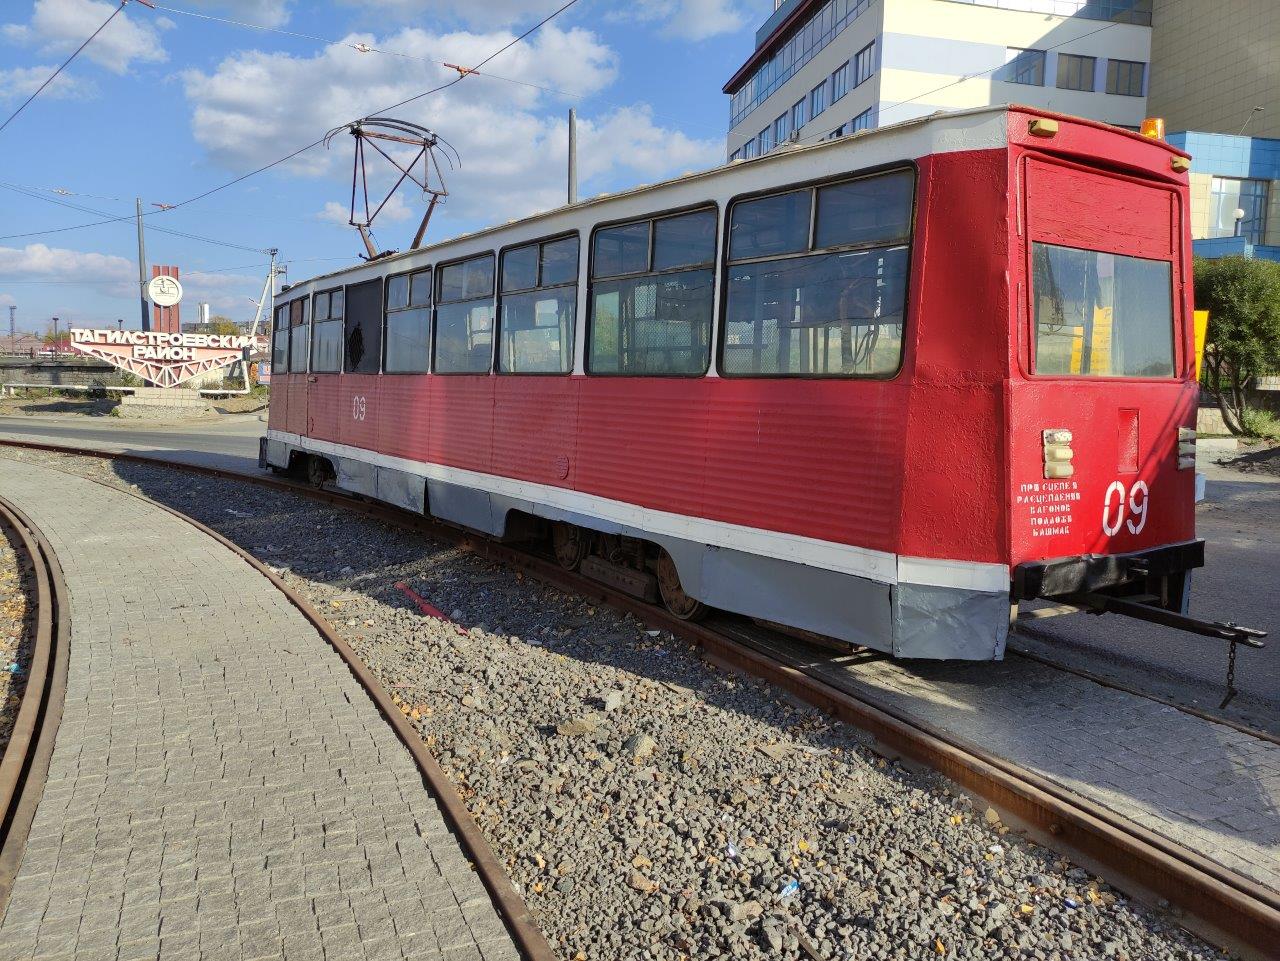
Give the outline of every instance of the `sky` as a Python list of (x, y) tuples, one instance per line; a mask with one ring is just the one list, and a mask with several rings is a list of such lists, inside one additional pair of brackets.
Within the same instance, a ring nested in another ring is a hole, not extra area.
[[(148, 263), (178, 265), (185, 288), (183, 320), (193, 320), (198, 301), (235, 320), (251, 320), (265, 279), (268, 248), (277, 247), (291, 283), (356, 262), (364, 247), (348, 221), (353, 141), (345, 135), (198, 201), (168, 212), (155, 205), (181, 203), (317, 140), (328, 131), (458, 76), (439, 62), (474, 65), (559, 7), (565, 0), (159, 0), (154, 11), (132, 1), (43, 93), (0, 133), (0, 327), (7, 334), (8, 305), (17, 305), (18, 330), (45, 330), (55, 315), (67, 326), (139, 325), (134, 197), (143, 198)], [(389, 114), (430, 128), (457, 150), (461, 166), (444, 170), (449, 197), (433, 216), (426, 238), (438, 240), (559, 205), (564, 201), (568, 107), (577, 107), (579, 196), (585, 197), (723, 163), (728, 105), (720, 87), (751, 52), (754, 31), (773, 9), (770, 0), (582, 0), (463, 82)], [(118, 6), (106, 0), (4, 0), (0, 5), (0, 123)], [(407, 249), (425, 205), (419, 189), (400, 190), (373, 224), (380, 249)], [(382, 169), (370, 163), (371, 195), (391, 185)], [(130, 219), (88, 227), (82, 225), (126, 215)]]

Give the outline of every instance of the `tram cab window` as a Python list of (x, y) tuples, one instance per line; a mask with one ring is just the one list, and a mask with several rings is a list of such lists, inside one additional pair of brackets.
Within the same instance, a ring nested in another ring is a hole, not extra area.
[(385, 355), (383, 369), (385, 373), (424, 373), (428, 370), (429, 354), (431, 269), (388, 277), (386, 293)]
[(1172, 268), (1169, 262), (1045, 244), (1032, 243), (1035, 362), (1036, 375), (1168, 378), (1175, 376), (1172, 298)]
[(709, 365), (716, 249), (717, 211), (708, 209), (596, 230), (594, 238), (587, 365), (589, 373), (658, 376), (704, 375)]
[(289, 302), (290, 355), (288, 368), (291, 373), (307, 372), (309, 332), (309, 300), (305, 296)]
[(275, 307), (272, 340), (272, 356), (271, 363), (273, 372), (283, 374), (288, 372), (288, 354), (290, 330), (288, 323), (288, 304)]
[(489, 253), (438, 268), (435, 316), (434, 371), (438, 373), (486, 373), (490, 370), (493, 345), (494, 254)]
[(500, 373), (523, 374), (564, 374), (572, 371), (577, 290), (578, 236), (515, 247), (503, 252), (498, 316), (499, 344), (497, 368)]
[(313, 301), (311, 367), (312, 373), (339, 373), (342, 368), (343, 314), (343, 291), (339, 289), (316, 294)]
[(348, 373), (375, 374), (379, 372), (381, 349), (383, 282), (381, 278), (350, 286), (346, 289), (344, 317), (344, 370)]
[(730, 258), (720, 371), (727, 376), (883, 377), (893, 375), (900, 367), (915, 175), (909, 171), (899, 171), (735, 203), (730, 212)]

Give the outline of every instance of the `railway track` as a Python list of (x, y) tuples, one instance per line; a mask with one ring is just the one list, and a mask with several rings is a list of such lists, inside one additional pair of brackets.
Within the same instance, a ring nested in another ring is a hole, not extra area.
[[(1168, 909), (1183, 926), (1251, 958), (1280, 957), (1280, 895), (1016, 764), (943, 731), (840, 680), (838, 665), (850, 656), (726, 616), (694, 624), (601, 583), (566, 570), (552, 560), (404, 511), (280, 478), (171, 462), (161, 458), (31, 442), (0, 441), (5, 446), (139, 463), (250, 483), (318, 500), (452, 542), (489, 559), (523, 571), (554, 587), (633, 614), (651, 626), (697, 644), (713, 662), (756, 676), (844, 722), (871, 733), (886, 755), (937, 771), (996, 810), (1007, 823), (1020, 828), (1038, 842), (1073, 859), (1139, 899)], [(273, 579), (314, 623), (324, 620), (251, 555), (192, 519), (186, 518), (231, 547)], [(356, 656), (336, 635), (330, 640), (359, 676), (364, 670)], [(389, 701), (392, 724), (404, 722)]]
[(43, 533), (14, 505), (0, 495), (0, 525), (11, 538), (22, 565), (30, 569), (35, 611), (35, 629), (26, 681), (9, 743), (0, 761), (0, 918), (4, 913), (39, 800), (43, 792), (66, 691), (70, 625), (67, 590), (56, 555)]

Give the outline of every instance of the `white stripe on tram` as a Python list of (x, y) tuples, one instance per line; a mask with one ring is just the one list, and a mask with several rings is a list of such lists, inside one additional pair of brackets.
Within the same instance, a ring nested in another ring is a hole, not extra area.
[(274, 429), (267, 431), (267, 438), (313, 453), (329, 454), (494, 494), (529, 501), (659, 534), (862, 577), (889, 584), (903, 583), (964, 589), (1003, 594), (1009, 590), (1009, 570), (1005, 564), (904, 556), (798, 535), (749, 527), (693, 516), (677, 514), (564, 488), (453, 467), (392, 456), (357, 447), (325, 441)]

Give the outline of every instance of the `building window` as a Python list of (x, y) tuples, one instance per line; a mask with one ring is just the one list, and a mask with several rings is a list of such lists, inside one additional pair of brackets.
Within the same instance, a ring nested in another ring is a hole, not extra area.
[[(909, 171), (896, 172), (735, 203), (730, 212), (730, 246), (721, 372), (727, 376), (807, 376), (844, 377), (892, 375), (900, 365), (915, 174)], [(817, 210), (811, 225), (810, 209)]]
[(388, 277), (385, 301), (384, 373), (426, 373), (429, 363), (429, 343), (432, 272), (428, 269), (409, 274), (401, 274)]
[(791, 107), (791, 125), (793, 130), (799, 131), (807, 121), (807, 113), (806, 109), (807, 103), (807, 98), (803, 98)]
[(740, 159), (742, 159), (743, 150), (740, 147), (739, 149), (730, 154), (729, 158), (728, 158), (731, 163)]
[(838, 101), (848, 92), (849, 86), (849, 81), (850, 63), (846, 62), (834, 71), (831, 76), (832, 100), (833, 104)]
[(875, 45), (874, 41), (858, 51), (853, 62), (853, 86), (858, 87), (872, 76), (875, 70)]
[(1095, 90), (1096, 58), (1069, 54), (1057, 54), (1057, 75), (1056, 86), (1061, 89), (1091, 92)]
[[(1006, 64), (995, 73), (995, 80), (1018, 84), (1040, 86), (1044, 86), (1046, 53), (1042, 50), (1013, 48), (1007, 48), (1006, 53)], [(1058, 68), (1062, 69), (1061, 57)]]
[(826, 139), (833, 140), (846, 135), (849, 131), (849, 125), (845, 124), (838, 127), (833, 130), (828, 134)]
[[(1252, 244), (1262, 244), (1266, 231), (1266, 218), (1269, 182), (1265, 180), (1214, 177), (1211, 184), (1209, 237), (1231, 237), (1236, 235), (1238, 222), (1239, 235)], [(1237, 221), (1235, 214), (1237, 209), (1244, 211), (1244, 217)]]
[(499, 346), (497, 368), (501, 373), (562, 374), (572, 371), (579, 254), (579, 237), (571, 237), (531, 244), (503, 252), (499, 304)]
[(313, 373), (340, 373), (342, 364), (343, 323), (344, 309), (344, 291), (341, 288), (316, 294), (313, 303), (313, 323), (311, 368)]
[(707, 369), (710, 355), (717, 220), (715, 210), (700, 211), (599, 229), (594, 235), (587, 356), (587, 372), (595, 374), (666, 376), (701, 376)]
[(774, 140), (777, 145), (781, 145), (785, 143), (790, 135), (790, 115), (788, 111), (777, 118), (774, 123)]
[(824, 82), (811, 90), (809, 97), (809, 118), (813, 119), (820, 115), (826, 108), (826, 83)]
[(1145, 63), (1111, 59), (1107, 65), (1107, 82), (1106, 93), (1111, 94), (1135, 97), (1143, 97)]
[(344, 370), (348, 373), (375, 374), (379, 372), (383, 315), (383, 280), (378, 279), (349, 286), (345, 295), (344, 340), (345, 355)]
[(433, 370), (437, 373), (486, 373), (490, 370), (493, 342), (494, 254), (487, 253), (456, 263), (438, 267), (436, 283), (435, 332)]
[(851, 130), (854, 132), (870, 129), (874, 126), (874, 108), (868, 108), (853, 119), (851, 123)]
[(761, 156), (771, 151), (774, 145), (772, 124), (761, 131), (758, 137), (758, 149)]
[(743, 159), (753, 159), (756, 155), (756, 141), (753, 139), (744, 143), (741, 149)]
[(289, 373), (306, 373), (308, 364), (309, 322), (309, 300), (304, 297), (293, 300), (289, 306), (290, 344)]

